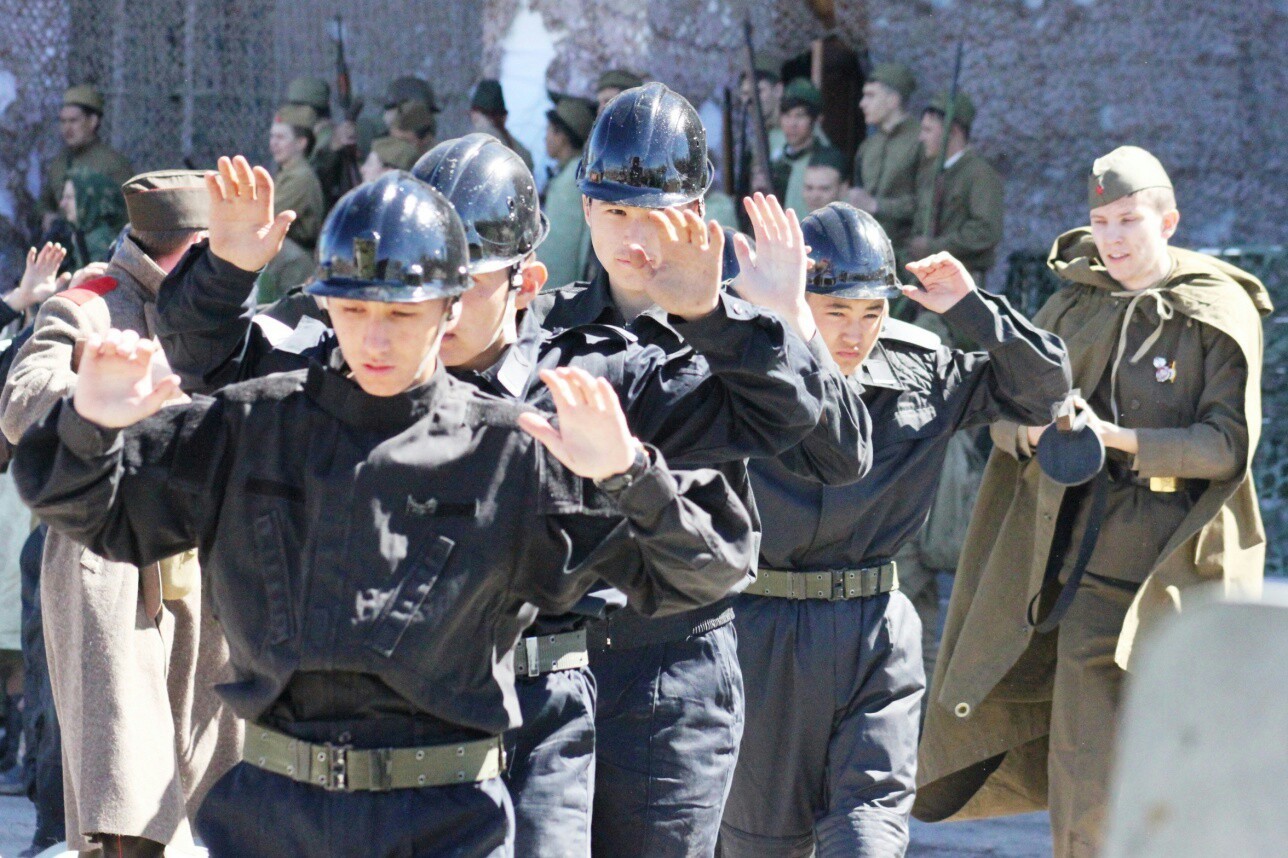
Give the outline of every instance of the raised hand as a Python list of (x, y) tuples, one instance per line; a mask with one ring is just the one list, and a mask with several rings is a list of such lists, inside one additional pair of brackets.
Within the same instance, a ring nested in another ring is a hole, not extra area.
[(906, 268), (922, 283), (923, 290), (911, 285), (901, 287), (905, 296), (933, 312), (942, 314), (951, 308), (976, 287), (972, 277), (960, 261), (947, 252), (939, 252), (920, 260), (907, 263)]
[(647, 274), (645, 290), (651, 300), (667, 312), (689, 319), (697, 319), (710, 313), (717, 306), (720, 289), (724, 243), (724, 232), (714, 220), (705, 225), (694, 211), (674, 208), (649, 211), (649, 217), (659, 234), (657, 258), (650, 257), (642, 246), (636, 244), (629, 247), (630, 262)]
[(796, 213), (782, 208), (776, 197), (758, 193), (743, 200), (753, 228), (755, 247), (741, 233), (734, 236), (734, 248), (741, 270), (731, 285), (740, 296), (753, 303), (776, 312), (805, 340), (811, 339), (816, 330), (814, 319), (805, 298), (808, 251)]
[(544, 445), (555, 458), (579, 476), (594, 479), (602, 479), (626, 472), (634, 461), (640, 442), (632, 436), (616, 393), (605, 379), (593, 377), (579, 368), (566, 367), (540, 371), (541, 380), (550, 388), (558, 416), (559, 428), (555, 429), (545, 417), (531, 412), (521, 414), (518, 421), (521, 428)]
[(220, 258), (246, 271), (257, 271), (269, 263), (280, 250), (295, 213), (288, 210), (274, 216), (274, 185), (270, 174), (261, 166), (252, 167), (245, 157), (239, 155), (234, 158), (219, 157), (218, 171), (206, 174), (206, 183), (211, 201), (209, 233), (211, 251)]
[(29, 249), (26, 259), (26, 266), (18, 286), (3, 298), (15, 311), (22, 312), (30, 307), (40, 303), (57, 292), (66, 287), (71, 278), (70, 274), (57, 275), (57, 271), (68, 253), (59, 243), (46, 243), (38, 252), (34, 247)]
[(70, 275), (69, 289), (75, 289), (82, 285), (88, 281), (105, 275), (108, 268), (108, 263), (102, 262), (92, 262), (80, 269)]
[(163, 354), (155, 341), (140, 338), (136, 332), (112, 329), (103, 335), (93, 335), (86, 342), (80, 361), (73, 401), (76, 411), (88, 421), (109, 428), (122, 428), (133, 424), (157, 412), (167, 400), (178, 393), (180, 378), (172, 373), (166, 374)]

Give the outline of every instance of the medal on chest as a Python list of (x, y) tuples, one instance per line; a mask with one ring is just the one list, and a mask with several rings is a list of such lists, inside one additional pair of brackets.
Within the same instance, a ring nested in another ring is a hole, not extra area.
[(1153, 364), (1155, 368), (1155, 378), (1157, 383), (1174, 383), (1177, 374), (1175, 366), (1175, 360), (1169, 363), (1165, 357), (1158, 356), (1153, 359)]

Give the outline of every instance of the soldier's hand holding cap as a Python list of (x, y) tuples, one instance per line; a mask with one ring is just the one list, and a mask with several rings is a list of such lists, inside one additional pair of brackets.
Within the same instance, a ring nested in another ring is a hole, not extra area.
[(251, 167), (246, 158), (239, 155), (234, 158), (220, 157), (217, 172), (207, 173), (206, 182), (211, 201), (209, 233), (211, 250), (217, 257), (246, 271), (258, 271), (270, 262), (280, 250), (288, 230), (297, 215), (289, 210), (274, 215), (274, 185), (271, 176), (262, 166)]
[(961, 262), (947, 252), (940, 252), (920, 260), (907, 263), (906, 268), (923, 284), (921, 289), (914, 286), (901, 286), (904, 295), (935, 313), (945, 313), (976, 287), (973, 279)]
[(156, 413), (166, 401), (178, 394), (180, 381), (178, 376), (168, 372), (159, 344), (153, 340), (140, 338), (137, 332), (112, 329), (104, 334), (89, 337), (81, 354), (73, 400), (74, 408), (81, 417), (100, 426), (111, 428), (124, 428)]
[(719, 298), (725, 237), (722, 228), (713, 220), (705, 224), (697, 213), (688, 209), (664, 208), (649, 211), (648, 216), (658, 231), (657, 254), (651, 257), (642, 245), (632, 245), (629, 252), (632, 263), (649, 273), (644, 290), (656, 304), (669, 313), (691, 320), (703, 317), (715, 309)]
[(783, 209), (776, 197), (758, 193), (743, 200), (753, 228), (755, 248), (743, 234), (736, 234), (733, 240), (740, 271), (732, 285), (738, 295), (753, 303), (776, 312), (805, 340), (811, 339), (817, 330), (812, 312), (805, 298), (808, 249), (795, 212)]
[(580, 476), (592, 479), (603, 479), (626, 472), (634, 461), (640, 442), (631, 435), (616, 392), (604, 378), (596, 378), (578, 367), (563, 367), (553, 371), (541, 370), (540, 377), (549, 388), (557, 410), (559, 427), (555, 428), (544, 416), (530, 411), (519, 416), (519, 426), (542, 443), (558, 461)]

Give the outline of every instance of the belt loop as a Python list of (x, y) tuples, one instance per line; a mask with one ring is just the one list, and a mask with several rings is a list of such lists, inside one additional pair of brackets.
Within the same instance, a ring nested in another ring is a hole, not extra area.
[(536, 636), (523, 638), (523, 643), (525, 647), (527, 659), (527, 676), (532, 677), (538, 676), (541, 671), (541, 667), (539, 657), (539, 642)]

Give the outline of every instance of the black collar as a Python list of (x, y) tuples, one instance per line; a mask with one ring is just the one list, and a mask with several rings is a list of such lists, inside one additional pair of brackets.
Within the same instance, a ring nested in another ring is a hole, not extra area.
[(397, 395), (386, 397), (374, 396), (363, 391), (356, 382), (334, 369), (314, 363), (309, 366), (306, 382), (306, 394), (329, 414), (344, 423), (362, 429), (401, 431), (432, 412), (437, 408), (445, 390), (455, 382), (447, 376), (440, 360), (434, 374), (423, 384)]
[(902, 391), (908, 389), (894, 370), (884, 345), (878, 340), (871, 354), (859, 367), (859, 371), (855, 374), (865, 389), (878, 388)]

